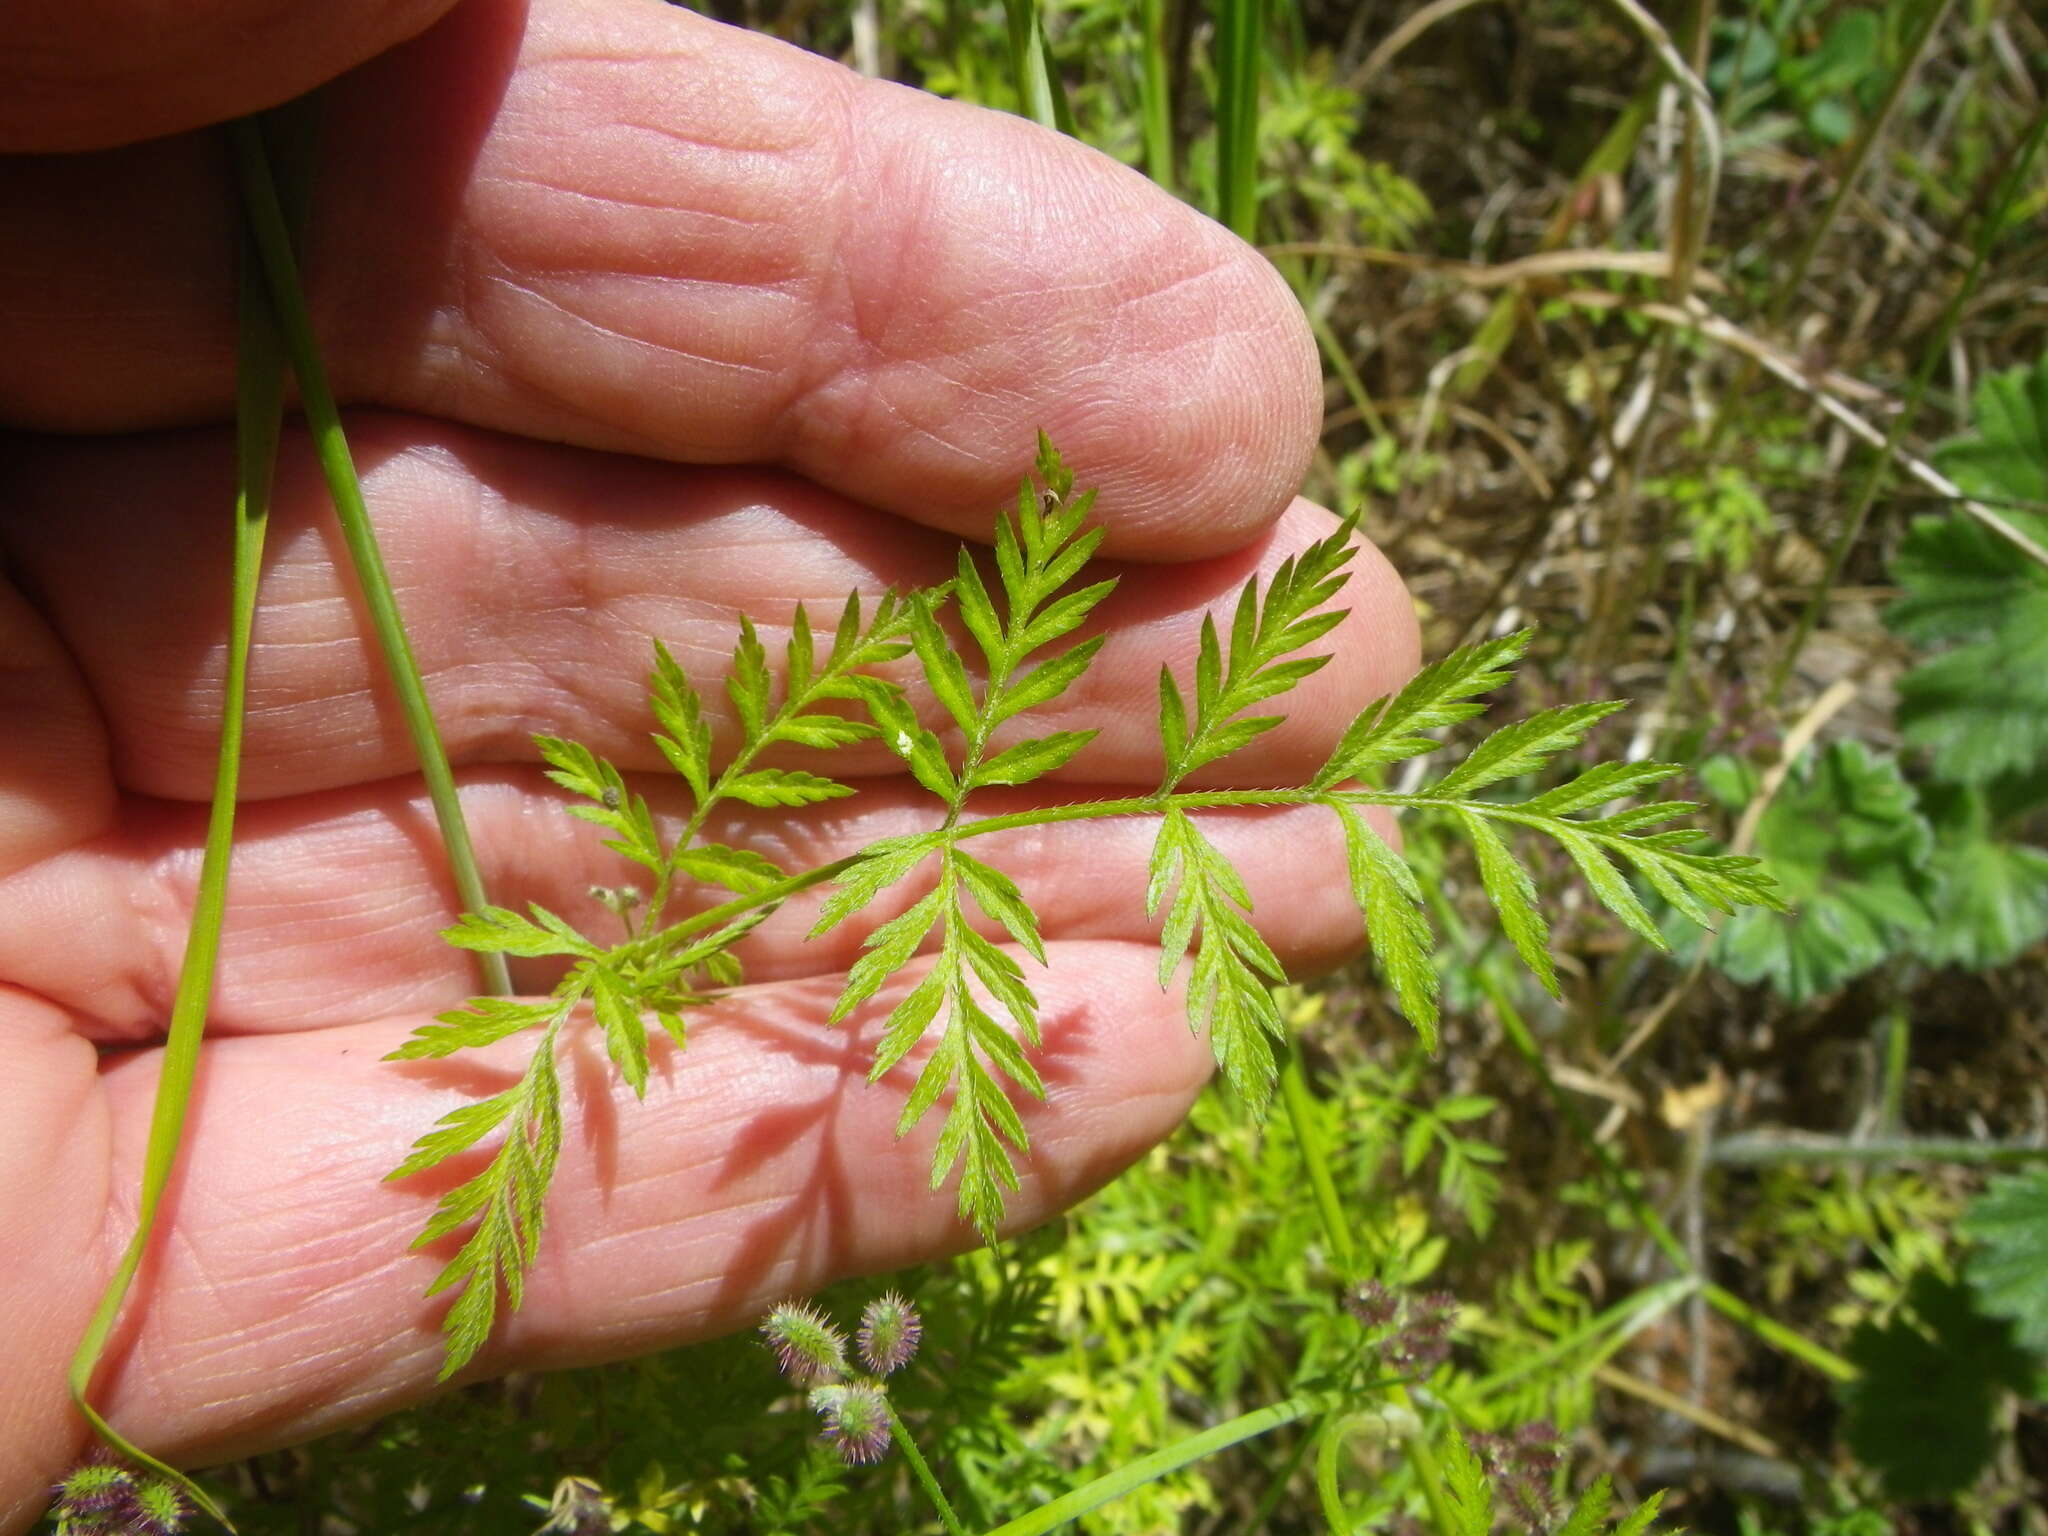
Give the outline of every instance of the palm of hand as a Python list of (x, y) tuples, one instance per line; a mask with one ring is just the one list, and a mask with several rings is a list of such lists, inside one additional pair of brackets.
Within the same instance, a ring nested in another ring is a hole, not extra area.
[[(1201, 613), (1326, 530), (1326, 514), (1287, 499), (1314, 437), (1314, 361), (1284, 287), (1254, 256), (1129, 173), (1025, 125), (918, 97), (678, 12), (480, 0), (330, 92), (309, 269), (350, 420), (357, 453), (495, 900), (540, 901), (600, 926), (587, 887), (623, 876), (533, 767), (532, 730), (576, 736), (668, 793), (645, 733), (646, 636), (661, 635), (711, 696), (738, 611), (777, 625), (799, 599), (830, 612), (847, 590), (932, 581), (1012, 490), (1040, 425), (1096, 485), (1117, 555), (1152, 560), (1099, 613), (1111, 639), (1064, 725), (1107, 727), (1076, 768), (1095, 786), (1156, 783), (1152, 676), (1191, 654)], [(71, 161), (0, 161), (0, 256), (43, 301), (5, 319), (0, 421), (97, 437), (22, 436), (0, 472), (0, 741), (0, 1031), (16, 1090), (0, 1135), (0, 1228), (26, 1236), (0, 1265), (0, 1312), (14, 1318), (0, 1431), (0, 1531), (19, 1527), (84, 1437), (62, 1394), (63, 1366), (126, 1232), (203, 828), (226, 609), (229, 438), (232, 255), (218, 142), (194, 136)], [(475, 988), (467, 960), (432, 938), (455, 914), (402, 728), (380, 684), (303, 440), (287, 438), (259, 620), (229, 929), (193, 1115), (159, 1242), (100, 1388), (104, 1408), (140, 1444), (195, 1462), (300, 1438), (424, 1395), (439, 1363), (433, 1255), (406, 1251), (435, 1187), (379, 1183), (425, 1124), (478, 1089), (489, 1069), (382, 1064), (413, 1027)], [(748, 941), (749, 988), (698, 1023), (688, 1058), (663, 1059), (647, 1104), (621, 1110), (596, 1052), (571, 1053), (569, 1146), (528, 1304), (485, 1359), (488, 1370), (618, 1356), (746, 1323), (773, 1297), (965, 1245), (949, 1199), (925, 1192), (929, 1148), (894, 1143), (899, 1093), (862, 1087), (863, 1042), (820, 1028), (861, 929), (806, 947), (793, 910)], [(992, 846), (1045, 920), (1048, 1084), (1013, 1221), (1027, 1226), (1105, 1179), (1178, 1121), (1208, 1062), (1155, 982), (1141, 896), (1149, 827), (1085, 823)], [(1244, 782), (1300, 779), (1344, 721), (1412, 664), (1412, 619), (1383, 563), (1365, 565), (1331, 666), (1291, 699), (1291, 723), (1230, 764)], [(1358, 942), (1333, 832), (1311, 813), (1227, 821), (1219, 830), (1290, 965), (1328, 963)], [(923, 794), (879, 751), (854, 765), (863, 793), (797, 818), (747, 812), (713, 833), (802, 868), (929, 819)]]

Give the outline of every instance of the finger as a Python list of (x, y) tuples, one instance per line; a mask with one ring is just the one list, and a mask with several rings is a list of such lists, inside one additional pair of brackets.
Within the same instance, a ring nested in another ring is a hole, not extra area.
[[(245, 808), (238, 825), (229, 905), (208, 1025), (214, 1035), (315, 1030), (370, 1016), (451, 1008), (478, 989), (473, 957), (438, 938), (459, 916), (427, 803), (415, 782), (394, 780), (357, 790)], [(0, 975), (66, 1008), (95, 1040), (140, 1042), (162, 1037), (182, 959), (205, 827), (204, 808), (131, 802), (114, 831), (0, 883)], [(1201, 829), (1244, 876), (1256, 923), (1291, 975), (1309, 974), (1344, 961), (1363, 943), (1338, 826), (1324, 808), (1200, 813)], [(536, 900), (603, 945), (623, 936), (618, 919), (592, 898), (592, 887), (647, 877), (605, 848), (599, 830), (568, 814), (564, 796), (530, 770), (471, 782), (462, 799), (492, 899), (517, 910)], [(1156, 942), (1159, 920), (1144, 909), (1156, 818), (1132, 817), (1018, 829), (971, 840), (968, 851), (1017, 880), (1049, 941)], [(928, 794), (903, 778), (870, 782), (857, 798), (796, 811), (734, 811), (711, 821), (704, 840), (744, 848), (794, 874), (848, 857), (879, 839), (931, 829), (939, 815)], [(869, 933), (929, 889), (923, 875), (888, 891), (855, 918), (812, 940), (825, 889), (796, 896), (745, 940), (738, 952), (753, 982), (845, 974)], [(729, 898), (721, 889), (683, 886), (665, 914), (671, 922)], [(536, 960), (514, 970), (521, 990), (543, 993), (560, 977), (560, 963)], [(674, 834), (683, 805), (671, 779), (644, 783)], [(977, 796), (982, 814), (1001, 814), (1039, 802), (1028, 789)]]
[[(626, 456), (582, 453), (407, 417), (369, 415), (354, 430), (400, 604), (448, 748), (458, 762), (533, 761), (532, 732), (573, 736), (628, 767), (659, 768), (643, 690), (654, 636), (662, 637), (693, 675), (730, 745), (729, 710), (721, 683), (742, 611), (756, 618), (776, 665), (798, 600), (827, 631), (850, 589), (909, 588), (951, 576), (955, 541), (863, 508), (783, 473), (684, 468)], [(203, 799), (212, 786), (227, 607), (229, 453), (220, 435), (204, 432), (107, 443), (45, 439), (26, 444), (1, 486), (0, 555), (17, 570), (80, 665), (105, 717), (116, 777), (124, 789), (165, 798)], [(294, 434), (281, 460), (252, 666), (243, 793), (270, 798), (407, 773), (417, 760), (373, 648), (304, 436)], [(1156, 681), (1162, 663), (1188, 668), (1205, 614), (1226, 627), (1239, 586), (1330, 533), (1330, 514), (1300, 502), (1263, 540), (1233, 554), (1178, 565), (1130, 567), (1093, 624), (1111, 637), (1085, 680), (1029, 723), (1029, 729), (1103, 728), (1069, 776), (1152, 787), (1159, 775)], [(1340, 600), (1352, 617), (1317, 646), (1337, 659), (1286, 697), (1287, 723), (1223, 767), (1236, 782), (1298, 781), (1315, 770), (1355, 711), (1404, 681), (1416, 659), (1416, 620), (1397, 579), (1378, 553), (1362, 546)], [(878, 745), (832, 759), (845, 773), (897, 772), (896, 762)], [(948, 723), (904, 662), (898, 667), (934, 727)]]
[[(297, 1440), (386, 1412), (431, 1393), (442, 1350), (436, 1322), (446, 1302), (421, 1296), (447, 1253), (405, 1251), (439, 1192), (433, 1177), (380, 1183), (420, 1129), (503, 1076), (379, 1063), (410, 1020), (312, 1034), (224, 1042), (210, 1047), (174, 1199), (177, 1241), (161, 1245), (147, 1281), (151, 1304), (105, 1377), (104, 1406), (132, 1437), (177, 1461), (202, 1464)], [(871, 1087), (862, 1080), (871, 1039), (816, 1027), (832, 989), (800, 983), (761, 989), (720, 1008), (680, 1058), (661, 1051), (645, 1103), (630, 1102), (583, 1039), (564, 1061), (565, 1148), (525, 1306), (479, 1365), (481, 1370), (551, 1368), (626, 1356), (748, 1326), (775, 1300), (849, 1275), (896, 1268), (970, 1246), (949, 1189), (934, 1195), (925, 1186), (938, 1115), (899, 1142), (894, 1131), (912, 1064)], [(1094, 1189), (1176, 1125), (1206, 1075), (1206, 1050), (1149, 980), (1147, 954), (1127, 945), (1068, 945), (1046, 986), (1048, 1102), (1021, 1104), (1032, 1142), (1005, 1224), (1021, 1231)], [(148, 1054), (106, 1074), (116, 1126), (116, 1180), (132, 1174), (156, 1069)], [(509, 1074), (524, 1064), (524, 1046), (500, 1056)]]
[(8, 1112), (0, 1118), (0, 1229), (10, 1234), (6, 1261), (0, 1267), (0, 1394), (0, 1533), (24, 1530), (48, 1501), (50, 1486), (83, 1446), (65, 1385), (69, 1361), (85, 1326), (114, 1251), (102, 1241), (112, 1190), (108, 1156), (110, 1134), (106, 1102), (98, 1090), (98, 1055), (56, 1007), (0, 985), (0, 1050), (8, 1064)]
[(0, 578), (0, 741), (7, 743), (0, 755), (0, 878), (101, 832), (112, 818), (114, 797), (103, 725), (76, 666), (46, 624), (6, 581)]
[(269, 0), (185, 0), (172, 7), (148, 0), (14, 0), (9, 9), (7, 47), (0, 51), (0, 153), (90, 150), (173, 133), (277, 105), (425, 30), (454, 0), (346, 0), (314, 6), (278, 6)]
[[(1034, 124), (862, 79), (816, 56), (667, 7), (574, 0), (472, 0), (427, 34), (346, 77), (328, 93), (308, 270), (342, 394), (554, 440), (695, 462), (777, 462), (878, 508), (977, 534), (1029, 464), (1038, 428), (1092, 470), (1112, 517), (1113, 552), (1173, 558), (1234, 548), (1278, 516), (1306, 469), (1322, 408), (1314, 343), (1284, 281), (1260, 256), (1132, 171)], [(0, 419), (77, 431), (227, 418), (232, 397), (232, 199), (218, 143), (186, 138), (90, 157), (0, 164), (0, 268), (36, 299), (0, 319)]]

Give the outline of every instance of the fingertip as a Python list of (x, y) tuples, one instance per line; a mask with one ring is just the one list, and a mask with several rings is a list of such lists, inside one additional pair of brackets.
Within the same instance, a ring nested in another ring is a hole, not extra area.
[(835, 340), (813, 339), (812, 381), (785, 412), (787, 462), (812, 477), (874, 504), (978, 538), (1032, 467), (1037, 433), (1049, 436), (1082, 487), (1096, 491), (1107, 555), (1144, 560), (1188, 560), (1240, 549), (1284, 515), (1312, 459), (1322, 415), (1322, 378), (1313, 335), (1286, 279), (1256, 250), (1113, 157), (1033, 123), (875, 81), (859, 81), (849, 95), (842, 129), (869, 193), (844, 218), (834, 253), (846, 294)]

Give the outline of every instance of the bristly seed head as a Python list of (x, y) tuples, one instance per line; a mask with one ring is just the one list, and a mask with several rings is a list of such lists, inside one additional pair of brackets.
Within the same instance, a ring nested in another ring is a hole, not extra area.
[(1456, 1297), (1438, 1290), (1409, 1299), (1403, 1327), (1391, 1344), (1390, 1354), (1397, 1364), (1419, 1375), (1428, 1373), (1447, 1359), (1451, 1349), (1450, 1331), (1458, 1309)]
[(1393, 1321), (1399, 1309), (1399, 1300), (1391, 1290), (1378, 1280), (1369, 1280), (1347, 1292), (1342, 1299), (1343, 1308), (1364, 1327), (1370, 1330), (1381, 1328)]
[(869, 1369), (880, 1375), (889, 1375), (905, 1365), (916, 1355), (922, 1332), (921, 1317), (914, 1306), (898, 1293), (891, 1291), (869, 1303), (864, 1310), (857, 1338), (858, 1354)]
[(779, 1370), (794, 1384), (807, 1387), (843, 1375), (847, 1369), (844, 1338), (820, 1312), (807, 1302), (786, 1302), (775, 1307), (759, 1327), (762, 1334), (776, 1353)]
[(100, 1518), (126, 1508), (133, 1491), (133, 1478), (127, 1469), (113, 1462), (103, 1448), (96, 1448), (88, 1458), (59, 1481), (54, 1490), (55, 1500), (52, 1513), (60, 1520), (89, 1529), (97, 1526)]
[(1552, 1477), (1562, 1460), (1557, 1429), (1545, 1420), (1521, 1426), (1510, 1435), (1468, 1434), (1468, 1443), (1521, 1525), (1533, 1532), (1543, 1532), (1556, 1512), (1550, 1490)]
[(1404, 1375), (1425, 1376), (1450, 1357), (1452, 1329), (1459, 1306), (1455, 1297), (1444, 1291), (1405, 1296), (1372, 1279), (1342, 1294), (1341, 1307), (1368, 1332), (1367, 1348)]
[(879, 1386), (865, 1382), (854, 1385), (820, 1388), (812, 1394), (811, 1403), (823, 1417), (825, 1437), (847, 1464), (864, 1465), (878, 1461), (886, 1452), (892, 1440), (892, 1415), (885, 1395)]
[(176, 1485), (160, 1479), (145, 1478), (135, 1481), (125, 1516), (115, 1527), (128, 1536), (174, 1536), (183, 1529), (192, 1511), (183, 1493)]

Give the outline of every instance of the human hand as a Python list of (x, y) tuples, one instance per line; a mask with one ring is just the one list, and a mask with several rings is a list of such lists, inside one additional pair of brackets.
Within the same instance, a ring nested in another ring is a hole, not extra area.
[[(1313, 447), (1320, 406), (1313, 350), (1284, 285), (1258, 257), (1127, 170), (1020, 121), (932, 100), (662, 5), (613, 0), (474, 0), (326, 92), (306, 271), (357, 454), (494, 899), (592, 915), (585, 889), (621, 872), (536, 769), (529, 732), (570, 734), (662, 786), (640, 692), (652, 634), (711, 684), (741, 610), (773, 626), (795, 605), (943, 576), (956, 535), (984, 537), (1045, 428), (1099, 499), (1110, 554), (1140, 564), (1097, 617), (1111, 636), (1087, 684), (1046, 725), (1107, 727), (1078, 765), (1103, 793), (1157, 782), (1153, 681), (1161, 661), (1187, 664), (1201, 615), (1328, 529), (1328, 514), (1289, 498)], [(0, 1532), (20, 1529), (86, 1436), (63, 1391), (64, 1365), (125, 1238), (211, 788), (225, 627), (233, 378), (233, 196), (219, 136), (197, 132), (92, 154), (0, 160), (0, 261), (16, 297), (1, 316), (0, 613), (0, 1042), (14, 1087), (0, 1132), (0, 1317)], [(434, 1388), (440, 1303), (421, 1297), (443, 1256), (406, 1251), (436, 1190), (380, 1181), (425, 1126), (476, 1091), (478, 1072), (380, 1060), (424, 1019), (474, 990), (468, 959), (434, 938), (455, 912), (408, 742), (368, 645), (307, 446), (286, 436), (259, 617), (231, 903), (205, 1058), (160, 1236), (99, 1381), (98, 1402), (131, 1439), (194, 1465), (299, 1439), (415, 1401)], [(776, 1297), (967, 1246), (950, 1197), (927, 1192), (931, 1125), (896, 1143), (900, 1082), (865, 1087), (859, 1033), (821, 1027), (860, 932), (803, 945), (804, 913), (785, 911), (750, 939), (748, 988), (697, 1019), (688, 1056), (660, 1060), (646, 1104), (621, 1106), (598, 1053), (571, 1054), (568, 1143), (528, 1300), (477, 1364), (476, 1374), (619, 1357), (747, 1325)], [(1045, 919), (1048, 1102), (1024, 1107), (1033, 1145), (1009, 1219), (1028, 1227), (1097, 1186), (1174, 1126), (1207, 1074), (1208, 1052), (1158, 985), (1141, 897), (1149, 827), (1101, 822), (989, 841)], [(0, 144), (17, 149), (99, 146), (259, 106), (424, 24), (422, 8), (321, 7), (320, 37), (195, 52), (165, 91), (44, 87), (33, 112), (0, 68)], [(1324, 642), (1338, 659), (1288, 698), (1290, 721), (1224, 766), (1247, 783), (1305, 779), (1351, 714), (1413, 666), (1414, 624), (1397, 580), (1368, 553), (1345, 594), (1354, 614)], [(1248, 878), (1267, 937), (1290, 966), (1330, 964), (1360, 941), (1334, 829), (1315, 811), (1224, 820), (1214, 834)], [(924, 822), (924, 798), (878, 753), (852, 802), (730, 820), (713, 834), (801, 868)]]

